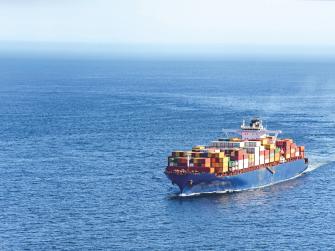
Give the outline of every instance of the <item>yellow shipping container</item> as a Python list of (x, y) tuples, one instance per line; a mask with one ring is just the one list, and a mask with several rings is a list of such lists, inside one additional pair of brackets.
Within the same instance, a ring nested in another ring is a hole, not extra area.
[(193, 150), (197, 150), (195, 151), (200, 150), (206, 149), (205, 148), (205, 146), (201, 145), (196, 145), (198, 146), (195, 146), (191, 149)]
[(225, 156), (224, 152), (215, 152), (217, 153), (210, 152), (212, 153), (208, 153), (208, 157), (215, 158), (224, 158)]
[(228, 172), (228, 166), (229, 165), (223, 167), (223, 172)]
[(218, 158), (224, 158), (225, 157), (225, 153), (223, 152), (218, 152), (220, 153), (216, 153)]
[(264, 145), (268, 144), (269, 140), (268, 138), (264, 138), (262, 139), (261, 140), (261, 144)]
[(255, 154), (248, 154), (248, 159), (254, 159), (255, 158)]
[(242, 140), (239, 138), (235, 138), (237, 137), (233, 138), (230, 138), (229, 140), (234, 142), (238, 142)]
[(222, 163), (224, 163), (228, 165), (229, 158), (227, 157), (223, 157), (225, 158), (219, 158), (219, 162)]
[(266, 150), (274, 150), (275, 148), (275, 144), (265, 144), (264, 146)]
[(215, 167), (228, 167), (228, 162), (221, 162), (217, 163), (212, 163), (212, 166)]
[(214, 148), (207, 148), (207, 149), (209, 153), (213, 153), (220, 152), (220, 149)]

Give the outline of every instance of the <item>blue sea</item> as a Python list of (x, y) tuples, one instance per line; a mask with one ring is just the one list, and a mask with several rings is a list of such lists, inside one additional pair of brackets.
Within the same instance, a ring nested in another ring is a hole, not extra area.
[[(0, 250), (335, 250), (335, 161), (335, 61), (306, 59), (190, 59), (186, 60), (158, 59), (113, 59), (36, 57), (32, 58), (5, 57), (0, 60)], [(243, 119), (261, 116), (269, 129), (281, 129), (284, 137), (292, 137), (300, 145), (305, 145), (310, 161), (309, 172), (299, 178), (269, 187), (244, 192), (178, 197), (178, 188), (172, 185), (163, 173), (169, 153), (173, 150), (184, 150), (198, 144), (205, 144), (222, 135), (221, 128), (238, 128)]]

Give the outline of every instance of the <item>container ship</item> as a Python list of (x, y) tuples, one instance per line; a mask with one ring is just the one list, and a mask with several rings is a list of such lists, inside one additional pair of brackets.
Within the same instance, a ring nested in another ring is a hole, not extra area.
[[(253, 118), (248, 126), (243, 120), (240, 130), (228, 130), (222, 129), (226, 137), (213, 141), (207, 146), (200, 145), (193, 147), (191, 151), (174, 151), (168, 158), (168, 165), (165, 170), (165, 174), (171, 180), (173, 185), (177, 185), (183, 194), (218, 192), (226, 192), (246, 190), (267, 186), (294, 178), (303, 173), (308, 168), (308, 160), (305, 156), (305, 150), (304, 146), (299, 146), (291, 139), (281, 139), (277, 137), (281, 132), (280, 130), (274, 131), (266, 129), (259, 118)], [(233, 133), (239, 137), (228, 137)]]

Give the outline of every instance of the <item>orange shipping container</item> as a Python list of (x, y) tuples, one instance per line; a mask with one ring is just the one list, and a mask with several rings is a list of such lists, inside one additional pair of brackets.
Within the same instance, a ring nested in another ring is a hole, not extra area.
[(223, 152), (219, 152), (215, 153), (208, 153), (208, 157), (215, 158), (224, 158), (225, 157), (225, 153)]
[(223, 158), (211, 158), (211, 162), (214, 163), (223, 163), (225, 159)]
[(223, 173), (223, 168), (221, 167), (215, 167), (215, 173)]
[(221, 173), (228, 172), (228, 167), (215, 167), (215, 172), (217, 173)]
[(210, 163), (210, 158), (194, 158), (193, 161), (195, 163)]

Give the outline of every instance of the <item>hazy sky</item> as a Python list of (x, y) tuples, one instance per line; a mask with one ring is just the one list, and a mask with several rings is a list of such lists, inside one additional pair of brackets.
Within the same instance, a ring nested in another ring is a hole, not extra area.
[(61, 42), (95, 42), (99, 43), (138, 44), (144, 43), (149, 44), (244, 44), (317, 45), (335, 46), (335, 1), (319, 0), (161, 0), (39, 0), (0, 0), (0, 41), (38, 41)]

